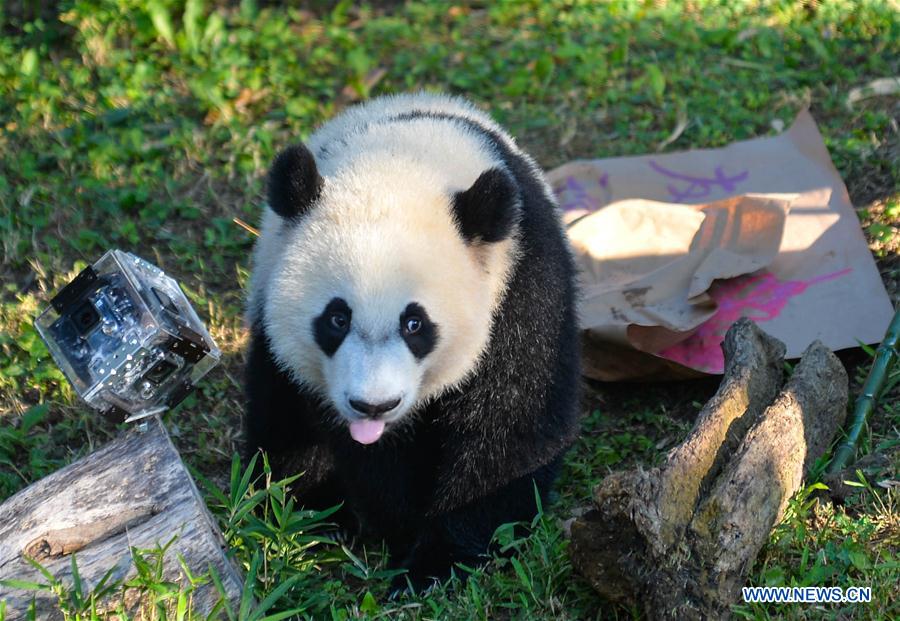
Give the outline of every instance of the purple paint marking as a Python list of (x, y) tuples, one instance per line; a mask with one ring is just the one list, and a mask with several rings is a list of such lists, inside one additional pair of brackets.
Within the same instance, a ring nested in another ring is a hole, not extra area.
[(699, 177), (676, 172), (662, 166), (652, 160), (648, 160), (649, 166), (659, 174), (668, 178), (688, 184), (680, 188), (674, 184), (667, 184), (667, 190), (676, 202), (686, 202), (690, 199), (697, 199), (709, 196), (713, 188), (718, 186), (728, 193), (737, 190), (737, 184), (747, 179), (750, 172), (746, 170), (729, 177), (724, 173), (721, 166), (717, 166), (714, 170), (714, 176), (710, 178)]
[[(588, 191), (585, 185), (574, 177), (568, 176), (561, 186), (554, 187), (554, 191), (557, 195), (560, 201), (561, 206), (564, 211), (583, 210), (591, 212), (595, 211), (602, 206)], [(603, 175), (598, 178), (599, 185), (603, 186), (607, 183), (608, 179), (606, 175)]]
[(711, 373), (722, 373), (724, 369), (724, 358), (721, 348), (721, 344), (728, 329), (739, 317), (746, 316), (757, 322), (765, 322), (778, 317), (790, 299), (804, 293), (810, 286), (841, 277), (851, 272), (852, 268), (819, 276), (808, 280), (782, 281), (769, 272), (739, 277), (717, 282), (710, 288), (709, 293), (718, 305), (716, 313), (699, 327), (696, 332), (687, 339), (658, 353), (658, 355), (695, 369)]
[(583, 211), (593, 212), (602, 207), (609, 202), (611, 195), (609, 188), (609, 177), (607, 173), (602, 173), (597, 178), (597, 183), (604, 197), (603, 201), (596, 199), (582, 182), (572, 176), (567, 176), (564, 181), (553, 188), (554, 192), (557, 196), (564, 211)]

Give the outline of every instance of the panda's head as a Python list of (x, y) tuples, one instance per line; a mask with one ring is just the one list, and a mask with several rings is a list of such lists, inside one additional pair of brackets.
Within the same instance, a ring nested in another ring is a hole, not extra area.
[(262, 314), (272, 352), (297, 382), (324, 397), (355, 440), (368, 445), (411, 416), (422, 403), (460, 384), (475, 368), (491, 336), (494, 312), (501, 300), (516, 253), (516, 237), (520, 207), (518, 191), (509, 173), (499, 167), (447, 173), (413, 159), (375, 155), (359, 157), (332, 174), (320, 175), (314, 156), (301, 144), (285, 151), (276, 158), (269, 177), (269, 205), (257, 254), (257, 270), (264, 271)]

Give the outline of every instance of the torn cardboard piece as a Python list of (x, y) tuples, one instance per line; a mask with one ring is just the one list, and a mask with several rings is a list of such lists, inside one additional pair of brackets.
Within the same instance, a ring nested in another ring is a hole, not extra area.
[(707, 293), (713, 281), (753, 272), (770, 264), (778, 253), (791, 198), (752, 196), (730, 198), (699, 207), (677, 205), (641, 200), (627, 200), (614, 203), (574, 223), (569, 231), (580, 273), (581, 297), (579, 312), (591, 318), (592, 330), (624, 344), (630, 342), (643, 351), (656, 352), (685, 340), (691, 332), (716, 313), (716, 304)]
[(582, 301), (579, 311), (584, 333), (584, 367), (586, 375), (602, 380), (677, 378), (722, 373), (724, 361), (720, 345), (728, 328), (742, 315), (754, 319), (769, 333), (786, 343), (788, 358), (796, 358), (817, 338), (834, 351), (880, 340), (894, 312), (842, 181), (832, 163), (812, 117), (804, 110), (789, 130), (775, 137), (738, 142), (724, 148), (658, 155), (571, 162), (547, 173), (565, 215), (582, 276)]

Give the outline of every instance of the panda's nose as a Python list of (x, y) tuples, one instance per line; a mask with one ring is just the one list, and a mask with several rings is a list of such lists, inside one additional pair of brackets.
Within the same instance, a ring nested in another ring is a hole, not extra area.
[(353, 399), (348, 400), (353, 409), (369, 417), (376, 418), (396, 408), (401, 402), (401, 398), (396, 399), (375, 404)]

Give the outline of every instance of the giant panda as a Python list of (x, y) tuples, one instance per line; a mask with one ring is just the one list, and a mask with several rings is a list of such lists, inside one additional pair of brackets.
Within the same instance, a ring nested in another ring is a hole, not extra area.
[(305, 506), (322, 508), (344, 502), (339, 515), (387, 543), (394, 565), (408, 570), (401, 584), (420, 589), (449, 576), (454, 563), (477, 564), (484, 558), (495, 529), (505, 523), (529, 519), (536, 513), (535, 487), (545, 500), (576, 430), (580, 372), (573, 261), (555, 200), (539, 168), (491, 118), (463, 99), (421, 93), (378, 98), (347, 110), (318, 129), (305, 144), (292, 145), (277, 156), (268, 175), (268, 199), (254, 253), (247, 312), (251, 335), (246, 370), (247, 406), (245, 420), (247, 456), (264, 449), (277, 477), (301, 473), (294, 490)]

